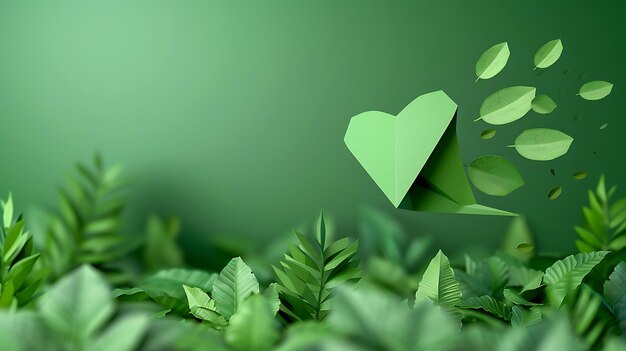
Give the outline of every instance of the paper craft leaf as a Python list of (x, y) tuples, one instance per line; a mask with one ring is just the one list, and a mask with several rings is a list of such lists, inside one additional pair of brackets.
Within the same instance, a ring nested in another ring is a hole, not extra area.
[(480, 138), (486, 140), (493, 138), (496, 134), (496, 130), (494, 129), (487, 129), (480, 134)]
[(613, 84), (605, 81), (592, 81), (586, 83), (582, 85), (579, 91), (579, 95), (586, 100), (598, 100), (602, 99), (610, 94), (613, 88)]
[(586, 178), (587, 178), (588, 174), (586, 171), (578, 171), (573, 174), (573, 178), (577, 180), (582, 180)]
[(522, 243), (517, 246), (517, 250), (523, 253), (528, 253), (533, 251), (534, 250), (534, 246), (532, 244), (526, 243)]
[(530, 160), (543, 161), (553, 160), (567, 153), (573, 140), (571, 136), (557, 130), (544, 128), (534, 128), (523, 131), (516, 139), (514, 146), (520, 155)]
[(510, 51), (507, 42), (502, 42), (504, 43), (497, 44), (488, 49), (481, 55), (476, 64), (475, 70), (477, 79), (488, 79), (493, 77), (499, 73), (506, 65), (510, 55)]
[(598, 264), (599, 264), (608, 253), (607, 251), (595, 251), (597, 252), (583, 253), (575, 255), (571, 255), (563, 259), (556, 262), (546, 270), (543, 280), (547, 287), (547, 294), (551, 301), (557, 306), (561, 304), (568, 292), (574, 290), (579, 286), (586, 275)]
[(543, 94), (545, 95), (538, 95), (532, 100), (531, 107), (536, 113), (543, 114), (548, 114), (554, 111), (557, 105), (550, 96)]
[(534, 62), (535, 68), (546, 68), (554, 64), (560, 57), (564, 48), (560, 39), (555, 39), (544, 44), (536, 53), (534, 57)]
[(536, 88), (524, 86), (513, 86), (497, 91), (486, 98), (482, 104), (480, 110), (480, 116), (477, 120), (483, 119), (487, 123), (494, 125), (501, 125), (513, 122), (521, 118), (529, 112), (532, 106), (532, 102), (535, 97), (536, 92)]
[(489, 195), (498, 196), (505, 196), (524, 185), (524, 181), (516, 167), (503, 157), (495, 155), (489, 155), (476, 158), (470, 164), (468, 170), (468, 176), (473, 185), (482, 192)]
[(554, 200), (556, 199), (561, 195), (562, 191), (562, 186), (556, 186), (549, 192), (548, 197), (549, 200)]

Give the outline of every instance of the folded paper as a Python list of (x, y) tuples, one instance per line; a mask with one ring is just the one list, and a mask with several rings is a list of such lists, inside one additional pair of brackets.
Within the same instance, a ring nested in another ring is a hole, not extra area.
[(477, 204), (466, 176), (461, 160), (456, 131), (456, 119), (457, 105), (441, 90), (417, 97), (396, 116), (378, 111), (367, 111), (351, 118), (344, 140), (346, 145), (359, 162), (395, 207), (417, 211), (512, 216), (517, 214)]

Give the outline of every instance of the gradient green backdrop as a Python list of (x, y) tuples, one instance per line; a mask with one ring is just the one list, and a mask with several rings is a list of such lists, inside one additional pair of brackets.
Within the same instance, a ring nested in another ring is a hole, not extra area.
[[(212, 237), (226, 235), (262, 239), (282, 234), (294, 225), (312, 220), (322, 208), (336, 219), (336, 227), (349, 234), (356, 229), (356, 214), (361, 206), (379, 207), (405, 223), (414, 234), (432, 234), (440, 247), (450, 250), (474, 244), (497, 245), (509, 219), (396, 211), (347, 150), (342, 141), (350, 116), (372, 108), (395, 114), (418, 95), (443, 88), (460, 105), (458, 130), (465, 162), (484, 153), (506, 155), (518, 165), (528, 185), (503, 199), (476, 194), (485, 204), (526, 214), (539, 238), (540, 249), (550, 251), (573, 248), (573, 224), (580, 222), (580, 208), (601, 171), (607, 174), (608, 182), (626, 186), (624, 160), (626, 116), (620, 104), (626, 84), (624, 29), (625, 2), (613, 1), (292, 1), (121, 0), (91, 1), (0, 0), (0, 194), (12, 191), (20, 207), (55, 205), (57, 188), (76, 160), (88, 161), (98, 149), (109, 163), (122, 163), (134, 180), (130, 209), (134, 227), (140, 227), (149, 211), (182, 216), (185, 246), (201, 261)], [(477, 136), (488, 125), (473, 122), (484, 96), (508, 85), (534, 85), (557, 101), (559, 108), (547, 117), (532, 113), (516, 123), (499, 128), (497, 137), (487, 142)], [(524, 127), (554, 127), (576, 137), (568, 155), (551, 162), (528, 162), (506, 147)], [(506, 69), (494, 79), (474, 83), (474, 62), (488, 46), (507, 40), (513, 53)], [(561, 37), (566, 48), (560, 61), (544, 73), (533, 71), (532, 56), (540, 44)], [(582, 82), (600, 79), (615, 83), (613, 94), (603, 101), (589, 102), (574, 96)], [(564, 186), (564, 193), (556, 202), (545, 199), (548, 191), (558, 183)], [(591, 177), (581, 183), (571, 180), (571, 173), (579, 169), (589, 170)]]

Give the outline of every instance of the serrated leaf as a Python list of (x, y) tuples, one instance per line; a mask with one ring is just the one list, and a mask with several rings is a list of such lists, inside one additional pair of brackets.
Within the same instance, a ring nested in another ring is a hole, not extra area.
[(496, 134), (496, 130), (494, 129), (486, 129), (488, 130), (484, 130), (480, 135), (480, 138), (484, 140), (492, 139)]
[(498, 196), (505, 196), (524, 185), (524, 181), (516, 167), (503, 157), (495, 155), (488, 155), (475, 158), (468, 167), (468, 176), (473, 185), (479, 190), (489, 195)]
[(536, 53), (534, 57), (534, 62), (535, 68), (546, 68), (554, 64), (560, 57), (564, 48), (560, 39), (555, 39), (544, 44)]
[(552, 112), (556, 109), (557, 105), (552, 98), (545, 94), (543, 95), (539, 95), (535, 97), (532, 101), (531, 106), (532, 110), (540, 114), (548, 114)]
[(444, 307), (452, 307), (457, 305), (460, 301), (462, 296), (459, 283), (456, 280), (454, 272), (451, 267), (448, 259), (441, 250), (437, 254), (431, 261), (423, 275), (416, 294), (415, 304), (419, 304), (422, 300), (428, 299)]
[(231, 260), (221, 272), (215, 281), (213, 287), (212, 296), (215, 301), (218, 312), (227, 319), (236, 313), (239, 307), (246, 298), (252, 294), (259, 294), (259, 283), (249, 267), (243, 261), (239, 256)]
[(610, 94), (613, 88), (613, 84), (605, 81), (591, 81), (582, 85), (579, 91), (579, 95), (586, 100), (599, 100), (604, 98)]
[(488, 96), (483, 102), (480, 109), (480, 116), (477, 120), (481, 119), (490, 124), (495, 125), (500, 125), (510, 123), (521, 118), (530, 111), (532, 100), (535, 98), (536, 88), (524, 86), (512, 86), (498, 91)]
[(550, 200), (554, 200), (558, 198), (561, 195), (563, 187), (561, 186), (557, 186), (550, 190), (547, 197)]
[(520, 155), (530, 160), (543, 161), (553, 160), (567, 153), (574, 139), (570, 136), (557, 130), (544, 128), (532, 128), (524, 131), (516, 138), (514, 147)]
[(575, 171), (577, 172), (573, 173), (572, 177), (577, 180), (582, 180), (586, 178), (587, 178), (588, 174), (586, 171)]
[(271, 307), (266, 299), (261, 295), (252, 295), (241, 304), (238, 310), (231, 318), (229, 327), (227, 328), (224, 336), (227, 343), (236, 350), (245, 351), (263, 351), (270, 350), (279, 337), (276, 321), (272, 312)]
[(563, 259), (556, 262), (545, 271), (543, 280), (547, 287), (547, 293), (550, 300), (555, 306), (560, 306), (568, 292), (577, 288), (582, 282), (584, 278), (597, 264), (601, 262), (608, 252), (606, 251), (596, 251), (598, 252), (582, 253), (575, 255), (571, 255)]
[(507, 42), (502, 42), (504, 43), (497, 44), (488, 49), (481, 55), (476, 64), (475, 71), (477, 79), (488, 79), (493, 77), (499, 73), (506, 65), (510, 56), (510, 52)]

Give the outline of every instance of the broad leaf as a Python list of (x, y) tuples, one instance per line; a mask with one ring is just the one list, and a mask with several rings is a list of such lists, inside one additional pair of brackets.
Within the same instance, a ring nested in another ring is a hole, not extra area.
[(582, 85), (579, 91), (579, 95), (586, 100), (599, 100), (604, 98), (610, 94), (613, 88), (613, 84), (605, 81), (592, 81), (586, 83)]
[(488, 49), (481, 55), (476, 64), (475, 71), (477, 79), (488, 79), (493, 77), (499, 73), (506, 65), (510, 55), (510, 51), (507, 42), (502, 42), (504, 43), (497, 44)]
[(243, 261), (239, 256), (231, 260), (221, 272), (215, 281), (213, 287), (212, 296), (215, 301), (218, 312), (227, 319), (234, 315), (243, 301), (250, 295), (259, 293), (259, 283), (249, 267)]
[(555, 39), (544, 44), (536, 53), (534, 57), (534, 62), (535, 68), (546, 68), (554, 64), (560, 57), (564, 48), (560, 39)]
[(481, 119), (490, 124), (499, 125), (510, 123), (521, 118), (530, 111), (532, 100), (535, 98), (536, 88), (523, 86), (514, 86), (497, 91), (486, 98), (482, 104), (480, 110), (480, 116), (477, 120)]
[(489, 155), (476, 158), (470, 164), (468, 168), (468, 176), (473, 185), (479, 190), (489, 195), (498, 196), (505, 196), (524, 185), (524, 181), (516, 167), (504, 157), (493, 155)]
[(556, 262), (546, 270), (543, 280), (547, 287), (547, 293), (551, 303), (558, 307), (563, 301), (567, 293), (577, 288), (582, 282), (584, 278), (597, 264), (601, 262), (608, 252), (606, 251), (597, 251), (599, 252), (584, 253), (569, 256)]
[(448, 259), (440, 250), (431, 261), (423, 275), (422, 279), (419, 284), (416, 294), (415, 304), (418, 304), (424, 300), (428, 299), (444, 307), (452, 307), (458, 305), (462, 296), (459, 283), (456, 280), (454, 272), (451, 267)]
[(532, 101), (531, 106), (533, 111), (540, 114), (548, 114), (552, 112), (556, 109), (557, 105), (552, 98), (547, 95), (537, 95)]
[(236, 350), (245, 351), (261, 351), (270, 350), (279, 337), (276, 320), (274, 318), (274, 314), (270, 305), (263, 295), (253, 295), (248, 298), (242, 303), (237, 311), (230, 320), (230, 324), (225, 333), (225, 341)]
[(527, 159), (541, 161), (546, 161), (555, 159), (567, 153), (571, 144), (574, 139), (570, 136), (557, 130), (544, 128), (534, 128), (523, 131), (516, 139), (514, 146), (519, 154)]
[(604, 295), (606, 298), (607, 302), (616, 318), (619, 322), (622, 329), (626, 330), (626, 262), (620, 262), (615, 268), (604, 285)]
[(557, 186), (550, 190), (547, 197), (550, 200), (554, 200), (558, 198), (561, 195), (563, 188), (562, 186)]

